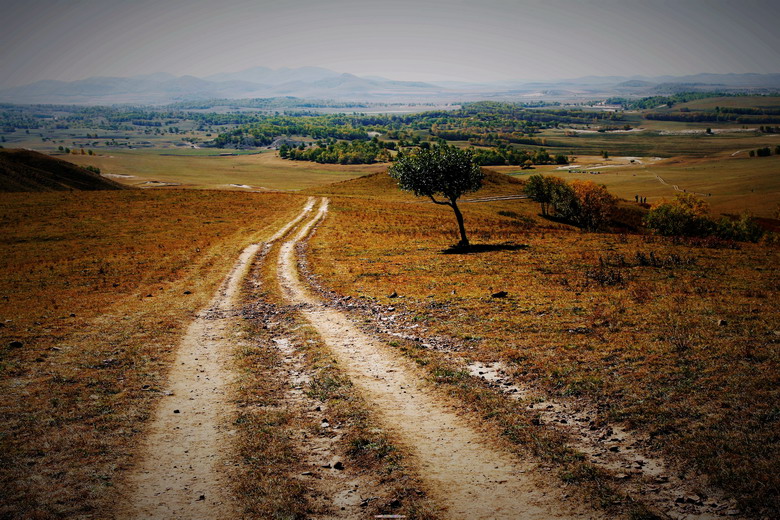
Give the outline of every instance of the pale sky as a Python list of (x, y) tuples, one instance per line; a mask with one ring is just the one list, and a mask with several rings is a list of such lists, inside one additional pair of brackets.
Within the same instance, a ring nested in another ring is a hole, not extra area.
[(159, 72), (203, 77), (217, 72), (232, 72), (255, 66), (280, 67), (318, 66), (359, 75), (377, 75), (401, 80), (522, 81), (569, 78), (591, 75), (680, 75), (700, 73), (780, 73), (780, 1), (776, 0), (365, 0), (254, 0), (0, 0), (0, 87), (26, 84), (41, 79), (75, 80), (93, 76), (126, 76)]

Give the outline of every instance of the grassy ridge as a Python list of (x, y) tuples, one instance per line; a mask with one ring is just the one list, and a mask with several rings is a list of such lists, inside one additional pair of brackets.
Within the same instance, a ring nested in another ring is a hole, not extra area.
[[(743, 245), (738, 249), (714, 249), (659, 240), (653, 237), (583, 234), (537, 218), (538, 206), (524, 200), (469, 205), (463, 209), (473, 243), (494, 244), (511, 243), (516, 247), (466, 255), (444, 255), (441, 250), (455, 241), (455, 221), (448, 208), (393, 202), (384, 196), (375, 198), (332, 198), (331, 212), (312, 243), (311, 262), (319, 278), (340, 294), (373, 299), (396, 307), (408, 323), (474, 348), (465, 358), (506, 361), (516, 379), (554, 394), (583, 396), (596, 401), (605, 416), (651, 432), (656, 447), (690, 468), (695, 468), (735, 496), (749, 509), (780, 509), (780, 480), (772, 468), (780, 463), (780, 443), (777, 438), (780, 371), (780, 315), (774, 303), (780, 296), (780, 252), (776, 246)], [(370, 191), (367, 179), (355, 181), (361, 193)], [(508, 291), (506, 299), (488, 298), (492, 291)], [(377, 178), (377, 191), (384, 194), (385, 184)], [(401, 299), (386, 299), (395, 290)], [(646, 262), (651, 253), (659, 261)]]
[(4, 275), (0, 284), (0, 376), (0, 517), (69, 518), (80, 515), (106, 516), (113, 498), (113, 485), (132, 461), (133, 449), (155, 402), (160, 396), (174, 348), (193, 314), (206, 304), (244, 246), (273, 232), (299, 208), (300, 198), (291, 195), (134, 190), (102, 193), (0, 194), (0, 268)]

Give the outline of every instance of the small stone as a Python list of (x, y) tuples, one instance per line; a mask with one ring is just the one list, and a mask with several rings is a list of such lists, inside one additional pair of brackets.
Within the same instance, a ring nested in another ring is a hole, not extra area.
[(74, 313), (70, 313), (70, 317), (72, 318), (76, 317), (76, 314)]
[(398, 297), (398, 293), (395, 291), (392, 292), (392, 293), (388, 295), (388, 298), (396, 298)]
[(729, 323), (727, 321), (722, 319), (718, 319), (717, 321), (717, 325), (720, 326), (725, 326)]
[(23, 343), (20, 341), (11, 341), (8, 346), (10, 347), (8, 348), (16, 349), (21, 348), (23, 347)]
[(200, 495), (198, 499), (196, 500), (199, 501), (204, 501), (205, 499), (205, 495)]
[(310, 476), (314, 474), (310, 471), (306, 471), (300, 474), (303, 476)]
[(609, 448), (609, 451), (613, 452), (617, 452), (619, 451), (619, 447), (617, 446), (613, 446)]
[(188, 290), (185, 290), (183, 294), (185, 295), (189, 295), (193, 293), (192, 292)]
[(344, 466), (342, 462), (340, 461), (338, 461), (333, 464), (333, 468), (337, 470), (343, 470), (344, 468)]
[(180, 410), (179, 409), (175, 409), (173, 412), (173, 413), (178, 414), (180, 413)]
[(505, 291), (499, 291), (491, 294), (491, 298), (504, 298), (509, 294)]

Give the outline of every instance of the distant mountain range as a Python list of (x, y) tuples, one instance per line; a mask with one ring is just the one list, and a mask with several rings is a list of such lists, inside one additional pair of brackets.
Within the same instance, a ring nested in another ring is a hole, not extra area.
[(391, 80), (379, 77), (363, 77), (316, 67), (270, 69), (265, 67), (254, 67), (239, 72), (216, 74), (202, 78), (161, 73), (130, 77), (95, 77), (69, 82), (45, 80), (19, 87), (0, 89), (0, 102), (23, 104), (167, 104), (175, 102), (222, 98), (242, 99), (285, 96), (352, 101), (464, 101), (474, 99), (489, 99), (526, 101), (538, 99), (553, 100), (589, 99), (610, 96), (646, 96), (696, 90), (750, 91), (759, 92), (780, 91), (780, 74), (700, 74), (678, 77), (669, 76), (649, 77), (592, 76), (554, 81), (482, 83), (450, 82), (431, 83)]

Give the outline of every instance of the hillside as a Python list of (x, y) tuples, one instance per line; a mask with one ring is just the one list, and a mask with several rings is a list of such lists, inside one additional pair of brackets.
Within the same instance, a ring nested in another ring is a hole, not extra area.
[(18, 149), (0, 150), (0, 192), (34, 192), (81, 190), (85, 191), (131, 189), (126, 186), (70, 163), (50, 156), (33, 151)]
[[(390, 197), (391, 181), (381, 174), (343, 182), (320, 191), (331, 198), (327, 219), (320, 224), (306, 255), (314, 277), (333, 300), (366, 310), (365, 319), (390, 332), (399, 349), (429, 369), (439, 385), (473, 404), (514, 442), (529, 446), (559, 434), (570, 437), (546, 445), (537, 455), (555, 458), (554, 450), (569, 446), (589, 455), (582, 459), (588, 468), (571, 469), (569, 475), (591, 476), (611, 467), (615, 474), (596, 478), (639, 490), (646, 475), (632, 460), (657, 461), (667, 475), (682, 475), (713, 497), (696, 512), (738, 515), (778, 510), (778, 480), (769, 467), (777, 462), (777, 309), (769, 303), (777, 300), (777, 247), (769, 243), (728, 245), (632, 233), (586, 233), (539, 217), (539, 205), (528, 200), (498, 200), (463, 205), (462, 210), (472, 244), (478, 246), (472, 254), (444, 254), (457, 238), (456, 220), (449, 209)], [(521, 396), (519, 408), (505, 407), (484, 391), (484, 380), (492, 381), (489, 366)], [(668, 489), (675, 505), (680, 496), (673, 476), (666, 482), (654, 481), (660, 497)], [(495, 180), (485, 193), (512, 193), (515, 185)], [(601, 431), (602, 438), (585, 442), (590, 431)], [(594, 422), (582, 429), (575, 425), (585, 417)], [(660, 499), (652, 506), (670, 512)], [(552, 404), (537, 409), (534, 399)], [(620, 445), (604, 445), (604, 435)], [(629, 459), (608, 461), (616, 453)]]

